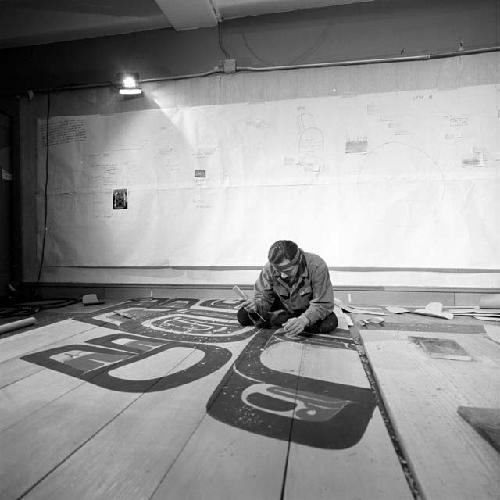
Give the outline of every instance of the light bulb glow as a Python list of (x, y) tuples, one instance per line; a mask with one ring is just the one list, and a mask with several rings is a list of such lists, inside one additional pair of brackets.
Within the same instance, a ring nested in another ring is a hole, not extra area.
[(137, 83), (134, 77), (132, 76), (125, 76), (123, 79), (123, 87), (129, 89), (135, 88), (137, 87)]

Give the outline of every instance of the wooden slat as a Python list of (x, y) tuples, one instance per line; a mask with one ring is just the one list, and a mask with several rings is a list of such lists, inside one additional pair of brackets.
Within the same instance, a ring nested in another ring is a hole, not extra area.
[(19, 358), (12, 358), (0, 364), (0, 390), (11, 384), (23, 379), (43, 369), (39, 366), (28, 363)]
[[(264, 385), (279, 389), (289, 389), (292, 381), (296, 380), (302, 354), (302, 345), (284, 342), (267, 345), (263, 341), (257, 348), (247, 350), (225, 381), (220, 393), (211, 404), (209, 412), (170, 469), (152, 499), (157, 500), (168, 498), (179, 500), (205, 499), (210, 500), (226, 499), (251, 500), (279, 499), (281, 491), (286, 460), (291, 419), (268, 412), (257, 410), (245, 403), (243, 394), (249, 389), (262, 389)], [(224, 414), (232, 413), (232, 417), (220, 417)], [(293, 399), (295, 387), (289, 391)], [(286, 387), (280, 386), (279, 381), (286, 383)]]
[(457, 411), (460, 416), (465, 420), (485, 439), (500, 453), (500, 408), (493, 409), (487, 408), (480, 408), (460, 406)]
[[(114, 498), (122, 500), (148, 499), (162, 479), (206, 414), (206, 402), (228, 369), (229, 360), (225, 365), (207, 376), (181, 386), (162, 391), (143, 394), (107, 425), (89, 441), (65, 461), (34, 489), (26, 498), (67, 499), (68, 485), (71, 482), (71, 497), (81, 499)], [(190, 355), (186, 357), (175, 367), (175, 371), (181, 373), (203, 357), (202, 353), (193, 349)], [(139, 377), (141, 370), (144, 375), (151, 376), (151, 359), (147, 359), (141, 366), (133, 367), (128, 371), (128, 377)], [(246, 346), (247, 341), (222, 345), (236, 356)], [(196, 480), (199, 471), (189, 463), (190, 481)], [(157, 368), (165, 367), (165, 361), (159, 358), (156, 363)], [(172, 495), (167, 498), (181, 498)]]
[(493, 341), (499, 344), (500, 344), (500, 326), (496, 325), (488, 324), (484, 326), (486, 333), (487, 336)]
[[(82, 322), (74, 321), (75, 332), (81, 330), (81, 332), (72, 334), (71, 337), (62, 336), (59, 340), (54, 341), (42, 347), (32, 347), (32, 341), (36, 339), (35, 337), (27, 336), (23, 342), (25, 345), (23, 355), (50, 348), (60, 347), (64, 345), (84, 342), (87, 340), (111, 333), (118, 333), (116, 330), (106, 329)], [(0, 389), (32, 375), (46, 368), (28, 362), (18, 357), (14, 357), (0, 363)], [(59, 323), (54, 323), (51, 329), (52, 330)]]
[(74, 389), (79, 385), (85, 383), (80, 380), (72, 377), (64, 376), (57, 372), (42, 369), (35, 374), (5, 388), (0, 391), (0, 432), (27, 417), (35, 411), (64, 394)]
[[(0, 434), (0, 498), (4, 499), (17, 498), (31, 488), (46, 475), (56, 468), (138, 399), (142, 393), (112, 391), (84, 381), (75, 389), (54, 400), (7, 429)], [(163, 373), (166, 373), (189, 355), (184, 348), (177, 353), (173, 350), (169, 350), (168, 364), (163, 367)], [(143, 415), (137, 425), (144, 425), (148, 415)], [(41, 388), (33, 386), (33, 395)], [(104, 470), (106, 464), (102, 463), (100, 470)], [(67, 498), (67, 492), (58, 498)], [(61, 378), (68, 376), (60, 373)]]
[(0, 434), (0, 447), (2, 451), (0, 458), (0, 498), (16, 499), (56, 467), (138, 397), (136, 394), (114, 392), (88, 384), (83, 384), (76, 390), (71, 392), (51, 404), (44, 407)]
[[(388, 331), (366, 331), (361, 333), (367, 354), (392, 421), (417, 480), (426, 498), (447, 499), (497, 499), (500, 495), (500, 463), (497, 452), (470, 427), (457, 413), (458, 406), (500, 407), (500, 348), (480, 335), (451, 335), (439, 333)], [(473, 361), (462, 361), (431, 358), (407, 337), (418, 335), (455, 340), (472, 356)]]
[[(0, 380), (12, 379), (10, 383), (0, 389), (0, 431), (6, 428), (59, 397), (75, 388), (83, 383), (80, 379), (62, 375), (58, 372), (33, 364), (19, 358), (14, 358), (0, 364)], [(91, 329), (75, 335), (69, 339), (65, 338), (53, 343), (48, 347), (53, 348), (69, 344), (80, 344), (88, 340), (111, 334), (119, 334), (119, 331), (103, 327), (97, 327), (91, 324)], [(82, 323), (82, 330), (86, 325)], [(12, 380), (13, 376), (19, 379)], [(29, 343), (30, 338), (25, 341)]]
[[(292, 441), (290, 450), (284, 498), (288, 500), (301, 500), (307, 498), (318, 500), (335, 498), (378, 499), (411, 499), (412, 496), (378, 408), (369, 403), (364, 407), (359, 404), (359, 400), (364, 397), (366, 402), (370, 401), (368, 395), (363, 393), (363, 389), (370, 392), (370, 385), (356, 351), (352, 350), (307, 344), (304, 351), (299, 382), (299, 392), (314, 389), (314, 384), (304, 384), (305, 379), (325, 380), (330, 385), (318, 386), (318, 401), (321, 396), (342, 399), (344, 395), (357, 403), (350, 403), (355, 410), (353, 414), (335, 414), (324, 429), (323, 443), (332, 445), (331, 449), (318, 446), (309, 446)], [(364, 413), (369, 421), (365, 431), (365, 421), (355, 417)], [(297, 428), (294, 421), (293, 438)], [(347, 405), (343, 411), (349, 410)]]
[(0, 363), (9, 359), (17, 357), (44, 347), (61, 340), (69, 338), (79, 333), (95, 328), (95, 325), (72, 320), (64, 320), (58, 322), (11, 336), (0, 340)]
[[(71, 320), (71, 325), (69, 329), (66, 321), (52, 324), (47, 332), (43, 333), (42, 329), (47, 327), (40, 327), (38, 336), (31, 336), (29, 331), (19, 339), (17, 348), (22, 351), (22, 355), (38, 351), (44, 348), (51, 348), (79, 341), (83, 341), (100, 335), (92, 333), (98, 327), (86, 323)], [(40, 366), (32, 364), (23, 360), (18, 357), (13, 357), (0, 362), (0, 389), (25, 378), (43, 369)], [(55, 340), (54, 330), (59, 329), (63, 335), (57, 335), (60, 340)], [(42, 338), (44, 342), (49, 341), (50, 343), (40, 347), (39, 342)], [(0, 351), (4, 350), (4, 344), (0, 340)], [(69, 333), (70, 337), (65, 336)]]
[(265, 499), (279, 499), (282, 485), (284, 467), (286, 462), (287, 442), (248, 432), (222, 423), (209, 416), (206, 416), (168, 473), (151, 500), (162, 500), (166, 499), (185, 500), (203, 499), (208, 500), (231, 499), (246, 500)]

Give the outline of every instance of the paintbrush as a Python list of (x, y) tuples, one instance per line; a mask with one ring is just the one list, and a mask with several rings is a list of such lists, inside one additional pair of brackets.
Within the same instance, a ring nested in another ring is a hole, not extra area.
[[(234, 285), (232, 290), (242, 299), (244, 300), (248, 300), (249, 298), (246, 293), (241, 290), (237, 285)], [(264, 318), (256, 311), (251, 311), (251, 314), (253, 314), (257, 315), (260, 320), (264, 322), (265, 322)]]

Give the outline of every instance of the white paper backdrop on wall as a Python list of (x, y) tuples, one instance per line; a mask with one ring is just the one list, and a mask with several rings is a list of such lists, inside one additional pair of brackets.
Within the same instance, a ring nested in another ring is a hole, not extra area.
[[(497, 85), (478, 85), (455, 89), (388, 92), (350, 96), (338, 96), (144, 110), (113, 115), (55, 116), (49, 119), (48, 229), (45, 262), (48, 266), (256, 266), (263, 264), (269, 245), (277, 239), (292, 239), (305, 249), (322, 255), (330, 266), (500, 269), (500, 146)], [(45, 165), (46, 121), (38, 121), (38, 197), (42, 197)], [(127, 209), (113, 209), (113, 189), (127, 189)]]

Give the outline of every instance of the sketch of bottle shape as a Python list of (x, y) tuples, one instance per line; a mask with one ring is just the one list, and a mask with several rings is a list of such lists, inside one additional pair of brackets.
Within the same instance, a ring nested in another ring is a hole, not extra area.
[(304, 171), (309, 172), (319, 173), (323, 165), (324, 147), (324, 140), (323, 133), (318, 127), (314, 126), (314, 117), (308, 113), (302, 113), (298, 119), (299, 136), (298, 141), (298, 164), (304, 168)]

